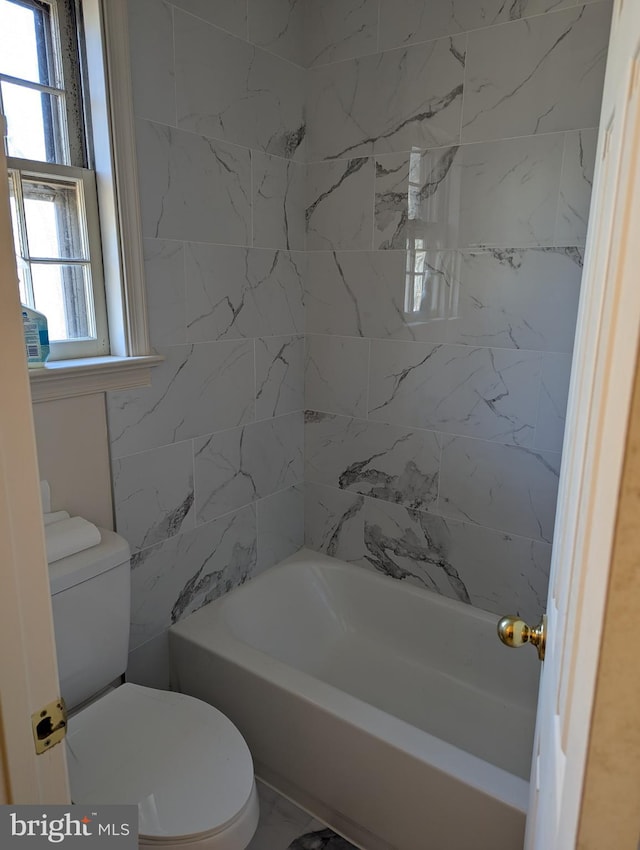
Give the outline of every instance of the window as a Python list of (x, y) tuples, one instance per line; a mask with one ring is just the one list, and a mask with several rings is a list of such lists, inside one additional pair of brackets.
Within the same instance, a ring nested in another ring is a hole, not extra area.
[(95, 174), (82, 92), (82, 59), (75, 0), (0, 0), (0, 109), (5, 117), (7, 130), (5, 145), (8, 159), (10, 200), (21, 301), (44, 313), (48, 318), (53, 360), (108, 354), (109, 346)]

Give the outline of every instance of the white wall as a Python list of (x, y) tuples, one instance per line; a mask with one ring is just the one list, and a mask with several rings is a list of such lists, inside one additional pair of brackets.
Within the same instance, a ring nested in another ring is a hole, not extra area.
[(109, 457), (109, 446), (107, 433), (104, 394), (95, 394), (68, 399), (42, 402), (33, 405), (39, 467), (41, 479), (47, 479), (52, 490), (52, 510), (66, 510), (73, 515), (79, 515), (107, 529), (113, 529), (113, 514)]

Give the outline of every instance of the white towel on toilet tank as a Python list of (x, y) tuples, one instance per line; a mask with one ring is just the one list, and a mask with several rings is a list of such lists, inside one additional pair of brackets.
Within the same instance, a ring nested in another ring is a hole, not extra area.
[(45, 480), (40, 480), (40, 489), (41, 501), (43, 513), (51, 512), (51, 494), (49, 482)]
[(101, 533), (95, 525), (80, 517), (72, 517), (52, 524), (45, 527), (45, 540), (48, 563), (52, 563), (61, 559), (99, 544), (101, 540)]
[(57, 511), (55, 512), (48, 512), (43, 514), (43, 518), (45, 527), (54, 523), (71, 518), (67, 511)]

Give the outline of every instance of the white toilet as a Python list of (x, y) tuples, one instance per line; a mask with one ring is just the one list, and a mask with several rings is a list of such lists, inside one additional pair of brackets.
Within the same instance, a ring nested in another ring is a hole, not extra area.
[[(193, 697), (127, 683), (110, 689), (69, 718), (67, 749), (72, 802), (101, 804), (138, 803), (140, 844), (170, 850), (189, 848), (204, 850), (246, 850), (258, 823), (258, 801), (250, 752), (238, 729), (220, 711)], [(129, 637), (130, 595), (130, 554), (127, 542), (113, 532), (103, 531), (101, 544), (49, 565), (49, 569), (61, 690), (69, 711), (95, 697), (121, 676), (126, 669)]]

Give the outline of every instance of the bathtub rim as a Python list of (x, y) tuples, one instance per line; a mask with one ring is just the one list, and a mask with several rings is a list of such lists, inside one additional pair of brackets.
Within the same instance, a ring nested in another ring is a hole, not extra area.
[[(299, 700), (358, 727), (374, 737), (383, 739), (407, 755), (428, 763), (436, 770), (526, 815), (529, 801), (529, 785), (528, 781), (425, 731), (342, 690), (290, 665), (238, 638), (232, 633), (223, 616), (216, 616), (230, 605), (229, 598), (263, 582), (276, 571), (283, 572), (295, 564), (319, 562), (335, 570), (347, 569), (388, 587), (391, 580), (362, 567), (304, 548), (220, 598), (202, 607), (169, 628), (169, 645), (170, 663), (173, 668), (172, 644), (175, 639), (189, 642), (222, 658), (260, 679), (267, 679), (275, 686), (294, 695)], [(429, 604), (460, 612), (486, 623), (495, 623), (495, 616), (490, 613), (411, 585), (403, 584), (402, 591), (417, 595)], [(382, 735), (381, 728), (390, 734)]]

